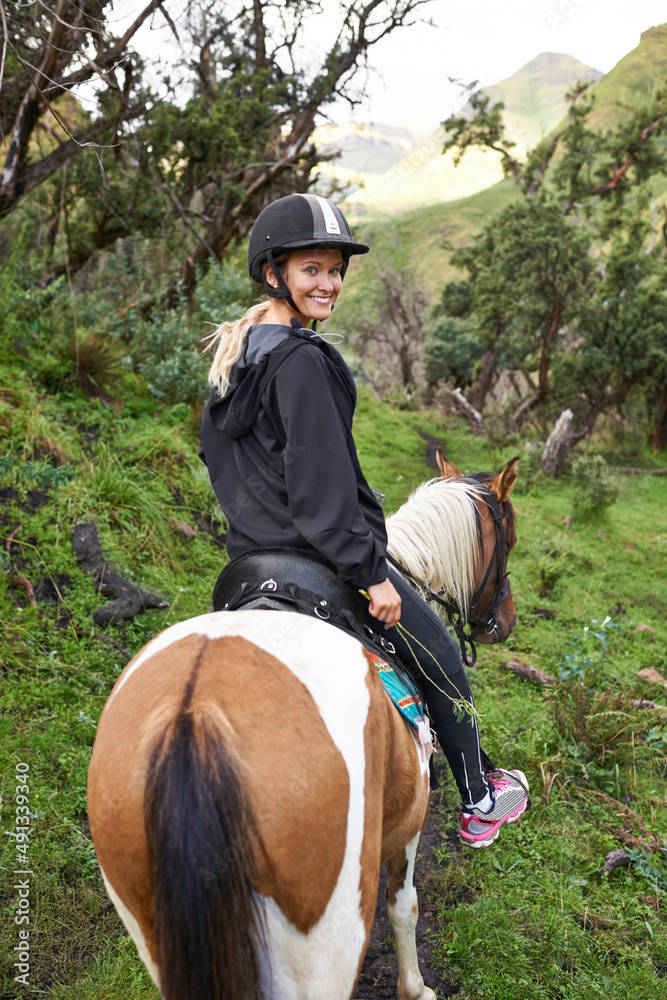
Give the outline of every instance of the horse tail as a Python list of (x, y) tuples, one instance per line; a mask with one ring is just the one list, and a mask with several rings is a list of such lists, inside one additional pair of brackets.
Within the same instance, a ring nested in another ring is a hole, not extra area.
[(233, 758), (217, 725), (212, 719), (183, 707), (173, 727), (168, 727), (154, 745), (150, 759), (144, 797), (144, 820), (148, 846), (150, 875), (155, 903), (155, 936), (162, 997), (166, 1000), (254, 1000), (261, 997), (258, 951), (264, 942), (263, 915), (253, 891), (253, 875), (257, 872), (252, 845), (259, 843), (257, 828)]

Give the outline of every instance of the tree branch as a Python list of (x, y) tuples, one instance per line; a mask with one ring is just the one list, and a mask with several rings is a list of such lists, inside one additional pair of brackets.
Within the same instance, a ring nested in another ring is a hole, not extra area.
[(559, 142), (563, 134), (564, 130), (560, 130), (555, 136), (547, 154), (540, 165), (537, 176), (533, 179), (526, 192), (527, 195), (532, 195), (537, 191), (541, 184), (545, 173), (554, 155)]
[(0, 189), (0, 219), (9, 214), (23, 197), (39, 185), (73, 157), (80, 148), (92, 144), (95, 139), (122, 121), (126, 121), (139, 116), (145, 112), (147, 106), (143, 103), (120, 112), (113, 120), (101, 119), (38, 161), (27, 166), (19, 175), (15, 175), (9, 183), (4, 183), (4, 172)]
[[(58, 48), (65, 31), (65, 24), (56, 16), (53, 22), (43, 61), (36, 78), (32, 81), (25, 94), (17, 113), (2, 174), (0, 178), (0, 190), (13, 184), (14, 180), (24, 161), (29, 140), (41, 112), (40, 100), (44, 83), (52, 72), (58, 57)], [(57, 15), (62, 9), (66, 0), (59, 0)]]

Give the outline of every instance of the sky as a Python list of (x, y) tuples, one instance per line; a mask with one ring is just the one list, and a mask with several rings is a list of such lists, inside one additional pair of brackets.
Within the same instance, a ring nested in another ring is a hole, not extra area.
[[(379, 75), (369, 80), (370, 99), (366, 107), (355, 112), (355, 118), (395, 125), (439, 122), (461, 106), (460, 90), (447, 82), (450, 76), (468, 83), (476, 79), (482, 87), (507, 78), (543, 51), (566, 53), (603, 72), (607, 72), (639, 43), (641, 32), (652, 26), (667, 22), (667, 0), (455, 0), (436, 0), (429, 8), (436, 26), (416, 25), (382, 41), (373, 52), (372, 62)], [(350, 119), (349, 113), (343, 107), (337, 113), (338, 120)]]
[[(543, 51), (567, 53), (605, 73), (638, 44), (642, 30), (667, 22), (667, 0), (433, 0), (422, 8), (424, 18), (431, 18), (433, 25), (423, 23), (400, 29), (373, 47), (370, 52), (371, 71), (367, 81), (368, 99), (352, 113), (344, 102), (330, 109), (330, 117), (336, 121), (370, 121), (392, 125), (437, 124), (463, 104), (460, 88), (448, 81), (450, 77), (469, 83), (476, 80), (480, 86), (490, 85), (510, 76)], [(161, 55), (167, 59), (174, 42), (158, 11), (142, 31), (138, 47), (149, 56)], [(339, 18), (338, 4), (324, 0), (325, 12), (315, 19), (307, 44), (317, 50), (331, 42)], [(144, 7), (145, 0), (114, 0), (113, 9), (119, 31)], [(165, 5), (173, 14), (184, 7), (184, 0), (166, 0)]]

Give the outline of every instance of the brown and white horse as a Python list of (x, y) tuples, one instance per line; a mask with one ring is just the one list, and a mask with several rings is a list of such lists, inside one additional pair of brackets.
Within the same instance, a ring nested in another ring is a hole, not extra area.
[[(106, 888), (164, 1000), (349, 1000), (354, 991), (373, 922), (380, 866), (386, 860), (389, 885), (389, 914), (396, 934), (400, 1000), (436, 1000), (420, 974), (415, 942), (418, 908), (413, 876), (417, 848), (428, 810), (430, 745), (422, 746), (394, 709), (365, 650), (356, 640), (323, 621), (281, 611), (251, 610), (208, 614), (173, 626), (153, 639), (128, 665), (116, 683), (100, 719), (89, 772), (88, 803), (91, 832)], [(481, 494), (465, 488), (456, 504), (466, 515), (443, 528), (455, 535), (470, 516), (474, 525), (473, 548), (464, 562), (474, 568), (462, 594), (469, 597), (493, 555), (496, 534)], [(427, 502), (412, 512), (415, 551), (423, 547), (419, 530), (438, 512), (437, 496), (459, 494), (458, 470), (441, 458), (441, 469), (449, 478), (426, 484)], [(511, 521), (508, 493), (516, 477), (517, 459), (486, 484)], [(498, 614), (514, 619), (510, 594)]]

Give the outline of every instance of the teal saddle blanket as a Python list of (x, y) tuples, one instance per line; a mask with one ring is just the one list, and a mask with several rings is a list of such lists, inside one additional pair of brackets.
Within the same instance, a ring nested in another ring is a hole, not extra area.
[(381, 681), (390, 699), (408, 724), (415, 730), (420, 743), (427, 745), (431, 742), (430, 726), (425, 716), (422, 702), (415, 689), (411, 689), (389, 663), (376, 653), (370, 652), (367, 648), (367, 654), (378, 672)]

